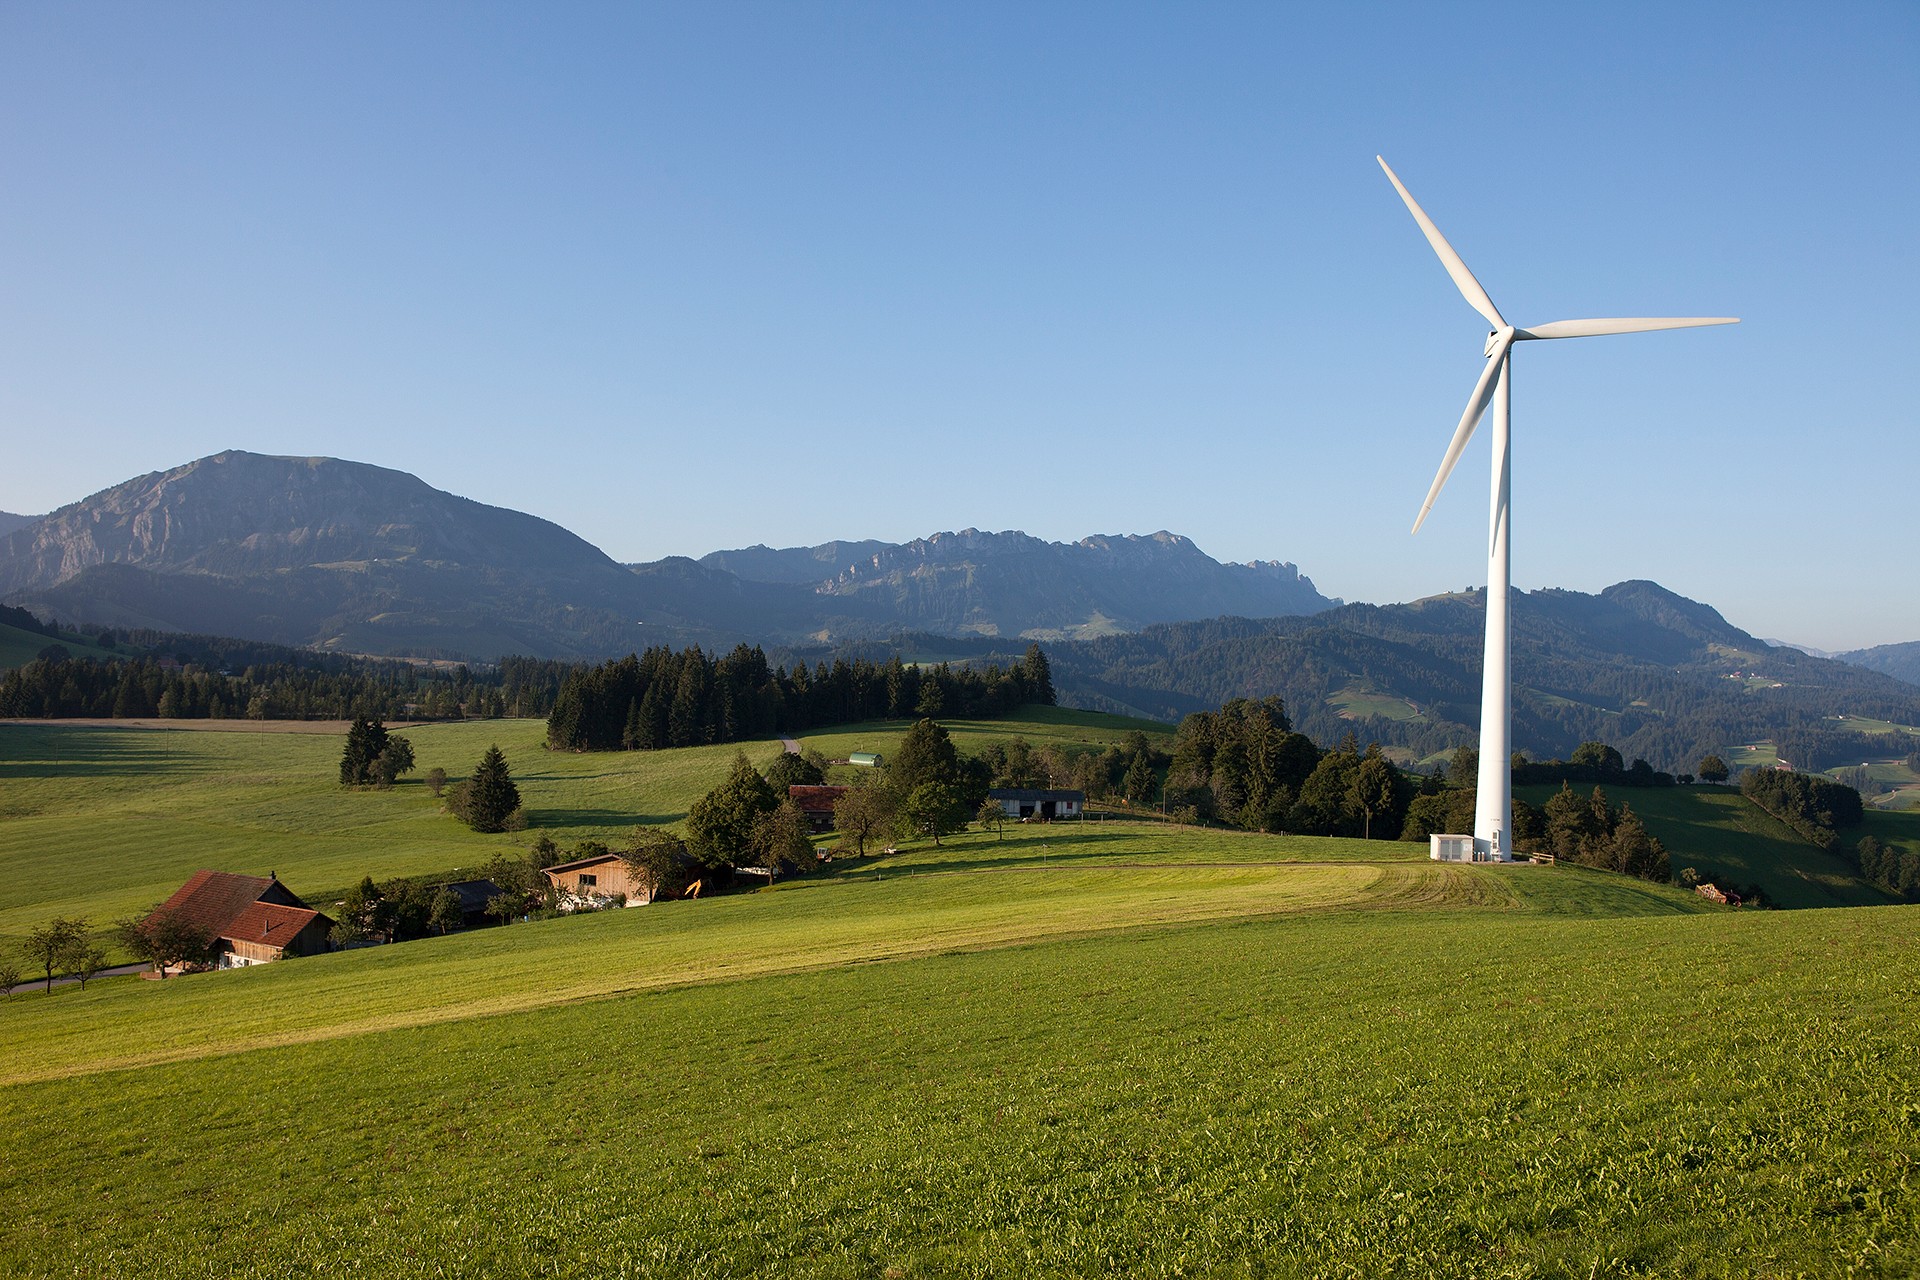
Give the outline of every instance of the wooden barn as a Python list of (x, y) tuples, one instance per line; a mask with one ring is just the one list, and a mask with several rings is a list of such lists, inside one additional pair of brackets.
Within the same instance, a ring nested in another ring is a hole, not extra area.
[(216, 938), (214, 964), (221, 969), (251, 966), (291, 956), (318, 954), (332, 949), (329, 937), (334, 921), (311, 909), (274, 877), (256, 877), (201, 869), (152, 914), (172, 914), (201, 927)]
[(546, 868), (543, 872), (558, 892), (560, 910), (572, 910), (584, 907), (595, 908), (621, 902), (628, 906), (648, 904), (652, 896), (651, 888), (618, 853), (606, 853)]

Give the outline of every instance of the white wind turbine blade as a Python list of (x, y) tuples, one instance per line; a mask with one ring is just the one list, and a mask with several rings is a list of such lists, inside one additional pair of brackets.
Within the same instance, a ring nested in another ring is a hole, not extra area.
[(1413, 526), (1412, 532), (1417, 534), (1492, 398), (1499, 371), (1503, 365), (1515, 333), (1503, 327), (1503, 331), (1495, 343), (1453, 436), (1439, 469)]
[(1740, 322), (1738, 318), (1641, 318), (1582, 319), (1558, 321), (1518, 330), (1515, 335), (1517, 340), (1571, 338), (1733, 324)]
[(1498, 330), (1508, 327), (1487, 293), (1458, 254), (1400, 181), (1383, 157), (1375, 156), (1465, 299)]

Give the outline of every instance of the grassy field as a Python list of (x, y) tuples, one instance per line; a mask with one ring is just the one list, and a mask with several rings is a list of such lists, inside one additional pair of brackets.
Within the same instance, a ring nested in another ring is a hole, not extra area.
[(1883, 843), (1901, 847), (1911, 852), (1920, 853), (1920, 812), (1869, 810), (1865, 813), (1863, 823), (1857, 832), (1849, 831), (1845, 838), (1854, 839), (1871, 834)]
[(67, 649), (70, 655), (76, 658), (90, 658), (103, 661), (123, 655), (100, 648), (89, 640), (75, 635), (63, 635), (57, 640), (43, 634), (0, 623), (0, 670), (22, 666), (31, 661), (48, 645), (58, 643)]
[[(1906, 1275), (1920, 1266), (1920, 1084), (1912, 1075), (1920, 911), (1733, 912), (1681, 891), (1578, 868), (1438, 866), (1413, 844), (1202, 832), (1160, 823), (1092, 822), (969, 833), (740, 895), (508, 926), (165, 983), (116, 978), (0, 1002), (0, 1275), (265, 1277), (1278, 1275), (1531, 1277)], [(89, 849), (85, 813), (166, 833), (193, 798), (249, 837), (297, 852), (299, 824), (332, 825), (359, 855), (389, 846), (472, 861), (515, 838), (466, 834), (417, 790), (347, 794), (328, 783), (339, 745), (327, 737), (95, 730), (58, 750), (0, 728), (7, 803), (75, 849)], [(498, 723), (411, 730), (423, 767), (500, 742), (549, 829), (590, 834), (672, 815), (723, 771), (733, 748), (616, 756), (536, 756), (537, 725)], [(1636, 809), (1732, 856), (1767, 847), (1714, 792), (1632, 792)], [(1065, 715), (1014, 729), (1095, 742), (1118, 726)], [(1895, 837), (1920, 836), (1920, 819), (1876, 813)], [(428, 820), (452, 843), (405, 846)], [(883, 752), (891, 726), (850, 731)]]
[[(1891, 899), (1859, 878), (1855, 867), (1845, 859), (1819, 849), (1745, 799), (1734, 787), (1695, 786), (1682, 788), (1610, 789), (1607, 796), (1614, 804), (1627, 803), (1669, 850), (1675, 874), (1691, 866), (1705, 879), (1760, 885), (1778, 906), (1793, 908), (1887, 904)], [(1516, 795), (1542, 806), (1560, 787), (1548, 785), (1516, 788)]]
[(1359, 718), (1377, 716), (1390, 720), (1417, 720), (1425, 718), (1415, 705), (1404, 698), (1385, 695), (1361, 686), (1348, 686), (1327, 698), (1328, 705), (1336, 708), (1343, 718)]
[[(438, 765), (455, 778), (469, 773), (490, 742), (501, 745), (532, 818), (528, 832), (478, 836), (447, 815), (416, 774), (388, 792), (348, 791), (336, 785), (342, 736), (0, 724), (0, 942), (54, 915), (83, 915), (100, 925), (165, 898), (199, 867), (262, 875), (275, 872), (299, 894), (325, 903), (370, 872), (378, 878), (478, 867), (500, 851), (517, 851), (543, 830), (565, 846), (590, 837), (620, 842), (636, 823), (676, 821), (724, 773), (734, 745), (665, 753), (570, 754), (546, 752), (542, 721), (479, 721), (408, 728), (421, 772)], [(769, 741), (744, 748), (763, 765), (782, 749)]]
[[(366, 874), (384, 878), (477, 868), (500, 852), (517, 852), (543, 832), (568, 848), (589, 837), (619, 845), (639, 823), (675, 823), (720, 778), (739, 749), (762, 768), (783, 749), (776, 741), (657, 752), (573, 754), (544, 750), (544, 721), (499, 720), (426, 725), (403, 730), (414, 746), (419, 770), (389, 792), (347, 791), (336, 785), (342, 735), (244, 732), (0, 723), (0, 947), (54, 915), (79, 915), (101, 925), (152, 906), (202, 867), (259, 875), (273, 873), (316, 905), (332, 901)], [(454, 778), (466, 775), (493, 742), (504, 751), (530, 815), (528, 831), (478, 836), (446, 814), (419, 777), (437, 765)], [(1035, 744), (1106, 745), (1136, 728), (1165, 734), (1166, 725), (1036, 707), (1025, 720), (952, 722), (954, 740), (971, 750), (996, 737), (1020, 734)], [(896, 721), (806, 740), (840, 757), (863, 741), (884, 752), (911, 726)]]
[[(724, 969), (655, 990), (305, 1039), (284, 1029), (178, 1061), (71, 1079), (36, 1058), (39, 1080), (0, 1087), (0, 1263), (10, 1275), (290, 1276), (1155, 1275), (1540, 1276), (1903, 1275), (1920, 1265), (1920, 1089), (1906, 1070), (1920, 962), (1920, 914), (1906, 911), (1693, 914), (1688, 896), (1575, 869), (1382, 866), (1293, 868), (1308, 898), (1329, 870), (1443, 875), (1434, 893), (1379, 909), (1347, 898), (1198, 923), (1132, 922), (1093, 935), (944, 941), (890, 963), (841, 964), (728, 980)], [(874, 885), (845, 880), (719, 902), (625, 911), (155, 986), (128, 981), (0, 1006), (7, 1062), (44, 1051), (58, 1024), (94, 1022), (115, 1039), (178, 1000), (210, 1017), (287, 1005), (325, 990), (444, 985), (442, 1003), (479, 999), (523, 970), (556, 972), (555, 936), (583, 960), (664, 929), (692, 936), (710, 908), (743, 913), (709, 958), (791, 910), (829, 922)], [(1004, 874), (888, 878), (929, 896), (895, 926)], [(1054, 917), (1058, 902), (1012, 892), (1002, 901), (1031, 925)], [(465, 980), (474, 947), (502, 948)]]
[[(548, 1005), (660, 987), (1151, 924), (1351, 906), (1428, 905), (1456, 901), (1517, 905), (1499, 883), (1460, 868), (1404, 861), (1408, 845), (1177, 834), (1160, 827), (1091, 824), (1088, 830), (996, 837), (978, 832), (893, 857), (837, 862), (832, 873), (781, 883), (775, 890), (473, 932), (414, 945), (348, 952), (164, 986), (128, 978), (61, 995), (32, 1020), (32, 1039), (16, 1042), (0, 1031), (0, 1083), (235, 1050), (264, 1041), (286, 1043)], [(1395, 860), (1361, 861), (1374, 852)]]
[[(1118, 744), (1132, 731), (1145, 733), (1163, 749), (1170, 750), (1173, 726), (1155, 721), (1054, 707), (1027, 707), (1018, 720), (979, 720), (939, 719), (958, 749), (975, 754), (988, 743), (1016, 736), (1024, 737), (1035, 750), (1047, 745), (1078, 749)], [(852, 752), (874, 752), (887, 756), (916, 721), (912, 720), (872, 721), (838, 728), (828, 732), (805, 734), (798, 740), (831, 759), (846, 759)]]

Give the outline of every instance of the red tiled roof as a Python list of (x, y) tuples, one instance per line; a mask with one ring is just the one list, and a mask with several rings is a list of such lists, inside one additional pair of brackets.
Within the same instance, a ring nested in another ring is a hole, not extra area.
[(805, 785), (795, 784), (788, 787), (789, 797), (797, 802), (802, 810), (810, 813), (831, 812), (835, 803), (849, 788), (838, 785)]
[(228, 924), (247, 908), (257, 903), (275, 883), (272, 879), (206, 870), (197, 872), (154, 912), (174, 914), (216, 935), (224, 933)]
[(247, 906), (225, 927), (218, 930), (219, 937), (232, 942), (242, 941), (283, 948), (291, 943), (303, 928), (320, 916), (316, 911), (266, 902), (256, 902)]

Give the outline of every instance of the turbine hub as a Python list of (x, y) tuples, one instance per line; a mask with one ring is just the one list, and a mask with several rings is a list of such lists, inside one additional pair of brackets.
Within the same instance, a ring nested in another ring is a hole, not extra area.
[(1500, 344), (1504, 334), (1509, 334), (1514, 332), (1511, 328), (1491, 330), (1483, 350), (1483, 356), (1491, 358)]

